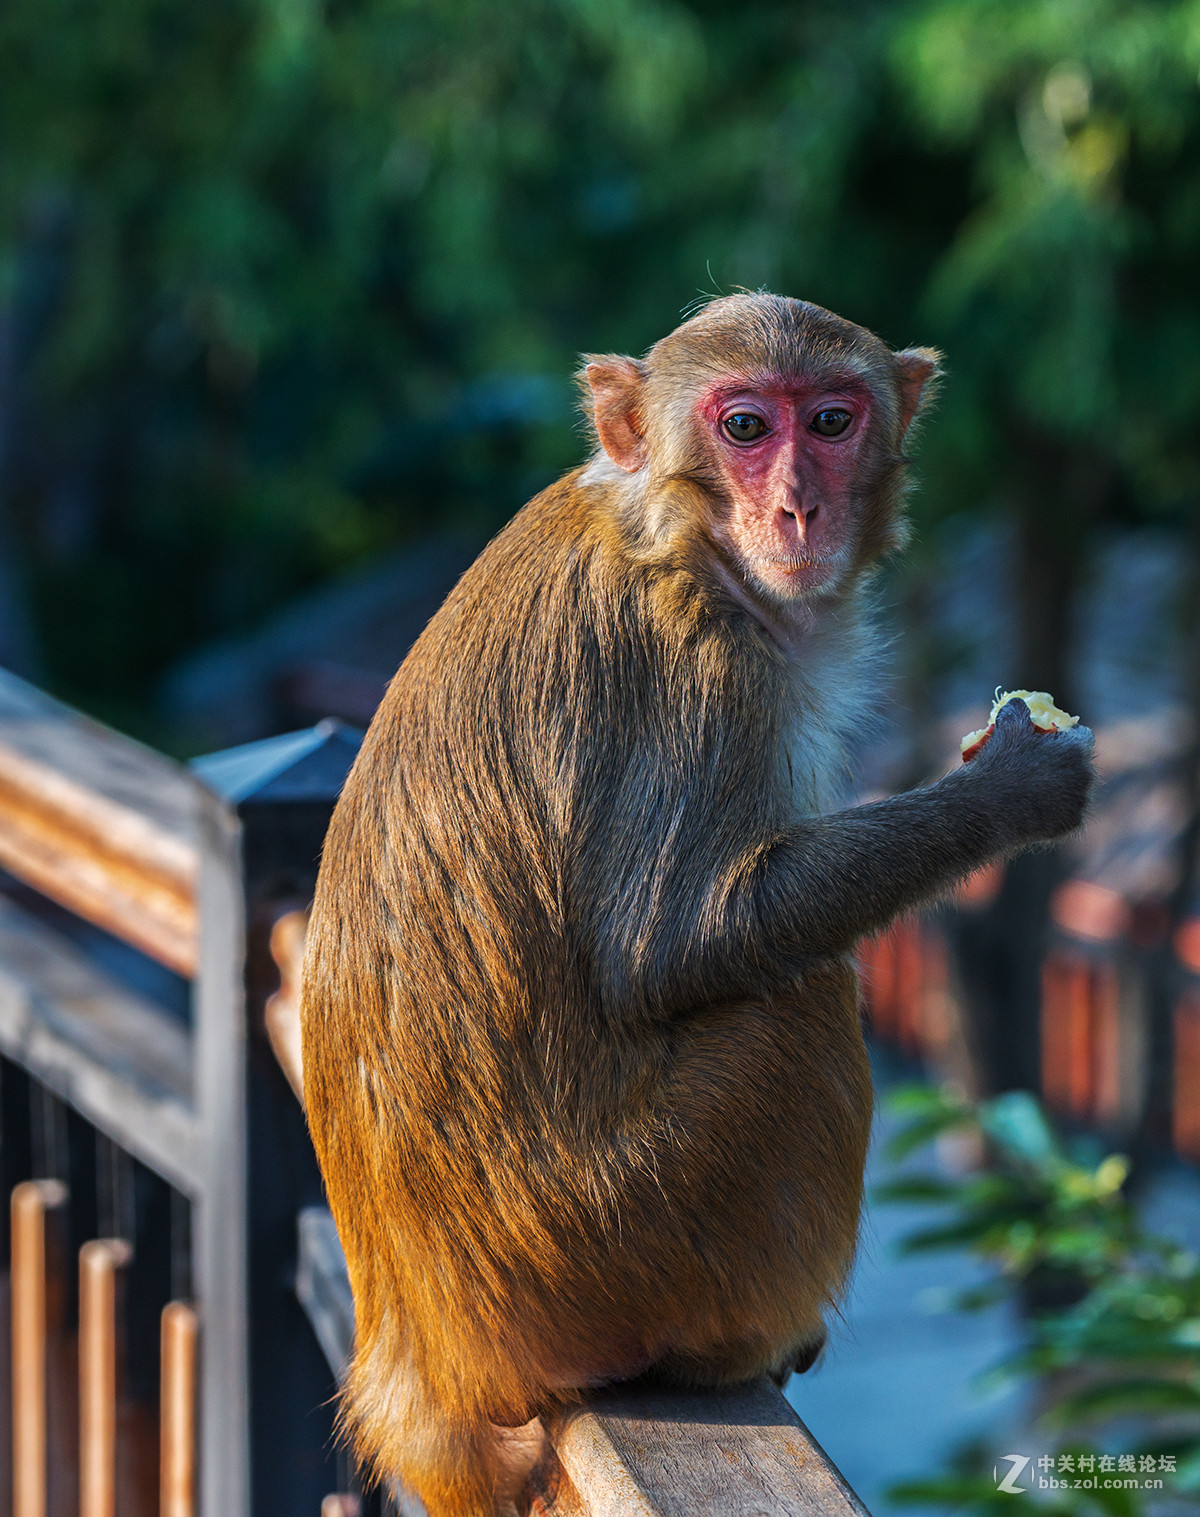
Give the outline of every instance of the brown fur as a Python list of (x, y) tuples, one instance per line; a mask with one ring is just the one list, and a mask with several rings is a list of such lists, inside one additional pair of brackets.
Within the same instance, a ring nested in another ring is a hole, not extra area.
[[(877, 432), (863, 458), (859, 571), (897, 537), (904, 423), (920, 398), (907, 369), (932, 370), (932, 355), (894, 355), (870, 334), (802, 303), (745, 295), (715, 303), (609, 385), (601, 359), (596, 401), (641, 456), (572, 472), (528, 505), (478, 558), (406, 659), (372, 725), (329, 830), (311, 930), (304, 993), (304, 1064), (309, 1117), (354, 1285), (358, 1342), (345, 1411), (360, 1452), (421, 1496), (433, 1517), (483, 1517), (505, 1504), (505, 1455), (493, 1422), (519, 1423), (585, 1386), (647, 1370), (693, 1384), (719, 1384), (786, 1368), (818, 1337), (853, 1256), (872, 1099), (848, 951), (856, 936), (1018, 839), (991, 825), (970, 784), (896, 822), (858, 812), (808, 817), (849, 711), (838, 656), (862, 642), (855, 582), (817, 612), (806, 675), (804, 636), (788, 639), (725, 588), (712, 528), (722, 506), (687, 403), (708, 372), (858, 366), (878, 395)], [(816, 790), (797, 784), (806, 763)]]

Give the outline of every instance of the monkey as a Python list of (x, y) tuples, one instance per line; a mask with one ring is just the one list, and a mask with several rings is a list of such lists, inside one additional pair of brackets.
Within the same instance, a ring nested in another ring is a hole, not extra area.
[(856, 943), (991, 860), (1067, 835), (1081, 824), (1091, 781), (1091, 733), (1036, 735), (1022, 702), (1006, 707), (980, 755), (935, 783), (872, 804), (836, 809), (849, 731), (858, 723), (875, 644), (869, 586), (877, 564), (904, 541), (908, 436), (941, 371), (934, 349), (893, 350), (866, 329), (790, 296), (743, 293), (715, 299), (639, 358), (593, 355), (581, 373), (596, 446), (591, 456), (520, 510), (466, 572), (404, 660), (372, 722), (331, 821), (320, 868), (303, 976), (303, 1061), (308, 1118), (354, 1287), (357, 1341), (344, 1397), (345, 1423), (364, 1461), (422, 1500), (431, 1517), (488, 1517), (515, 1509), (504, 1432), (569, 1404), (590, 1387), (641, 1376), (692, 1387), (721, 1386), (804, 1365), (818, 1349), (854, 1257), (873, 1098), (852, 955)]

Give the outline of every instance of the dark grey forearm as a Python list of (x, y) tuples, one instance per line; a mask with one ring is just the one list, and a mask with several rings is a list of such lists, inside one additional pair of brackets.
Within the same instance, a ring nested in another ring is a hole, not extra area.
[(756, 914), (767, 952), (825, 956), (849, 950), (858, 938), (882, 928), (899, 913), (937, 897), (981, 865), (1020, 844), (992, 794), (964, 769), (935, 784), (866, 806), (806, 821), (785, 832), (763, 852), (756, 880)]

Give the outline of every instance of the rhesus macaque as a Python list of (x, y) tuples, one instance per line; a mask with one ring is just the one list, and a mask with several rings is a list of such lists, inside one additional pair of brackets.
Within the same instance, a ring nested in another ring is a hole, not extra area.
[(863, 668), (875, 644), (863, 593), (872, 566), (902, 539), (906, 435), (938, 366), (930, 349), (893, 351), (866, 330), (800, 300), (745, 293), (714, 301), (638, 359), (597, 356), (584, 369), (599, 449), (526, 506), (465, 574), (404, 662), (371, 726), (328, 833), (305, 964), (303, 1059), (309, 1118), (353, 1280), (358, 1336), (345, 1413), (361, 1454), (421, 1497), (432, 1517), (506, 1511), (501, 1432), (570, 1400), (579, 1389), (644, 1373), (698, 1387), (775, 1373), (811, 1359), (854, 1254), (872, 1099), (851, 956), (856, 941), (991, 860), (1078, 827), (1090, 785), (1090, 733), (1036, 736), (1023, 703), (1009, 705), (977, 758), (929, 787), (831, 815), (848, 733), (862, 718)]

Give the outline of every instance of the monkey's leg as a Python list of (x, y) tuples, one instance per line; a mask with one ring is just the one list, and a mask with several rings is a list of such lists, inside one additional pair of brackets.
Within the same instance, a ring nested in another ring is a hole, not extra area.
[(750, 1342), (741, 1346), (722, 1345), (711, 1365), (699, 1357), (682, 1361), (670, 1356), (632, 1379), (632, 1383), (643, 1383), (649, 1386), (680, 1385), (692, 1387), (710, 1384), (725, 1385), (744, 1379), (758, 1379), (763, 1373), (782, 1389), (793, 1374), (804, 1374), (817, 1362), (827, 1342), (827, 1329), (822, 1326), (798, 1345), (777, 1358), (775, 1363), (764, 1368), (762, 1343)]
[(625, 1330), (648, 1345), (656, 1377), (691, 1386), (729, 1385), (812, 1362), (823, 1338), (825, 1316), (841, 1293), (854, 1255), (872, 1103), (870, 1072), (859, 1023), (855, 976), (847, 961), (814, 966), (790, 993), (769, 1001), (731, 1003), (698, 1011), (676, 1024), (671, 1052), (642, 1133), (654, 1159), (622, 1192), (624, 1243), (611, 1273), (622, 1294), (612, 1312)]

